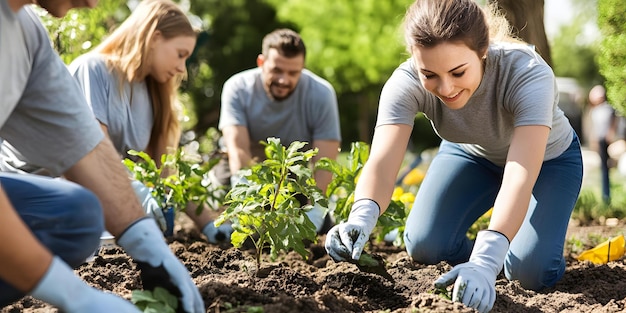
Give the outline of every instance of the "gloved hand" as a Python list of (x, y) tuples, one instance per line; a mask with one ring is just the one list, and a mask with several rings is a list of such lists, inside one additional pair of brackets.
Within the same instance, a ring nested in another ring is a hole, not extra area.
[(316, 203), (315, 202), (312, 209), (306, 212), (307, 217), (308, 217), (315, 226), (316, 228), (316, 232), (319, 233), (321, 229), (324, 225), (325, 217), (327, 213), (327, 209), (323, 207)]
[(215, 227), (214, 221), (212, 221), (203, 226), (202, 232), (207, 238), (210, 243), (216, 244), (222, 242), (229, 241), (231, 237), (233, 231), (232, 224), (229, 222), (222, 223), (219, 227)]
[(454, 282), (452, 297), (453, 301), (462, 303), (481, 312), (486, 312), (490, 311), (494, 304), (496, 298), (495, 289), (495, 283), (497, 276), (502, 269), (505, 257), (509, 247), (509, 241), (504, 235), (499, 232), (488, 230), (478, 232), (472, 253), (468, 262), (456, 266), (449, 272), (439, 277), (434, 283), (435, 287), (440, 288), (445, 288)]
[(132, 180), (131, 184), (139, 200), (147, 215), (148, 215), (154, 218), (161, 229), (164, 233), (167, 229), (167, 222), (163, 212), (163, 209), (154, 198), (151, 193), (151, 189), (147, 187), (141, 182), (136, 180)]
[(88, 285), (77, 276), (69, 266), (55, 255), (47, 271), (31, 293), (31, 296), (38, 299), (58, 307), (61, 311), (69, 313), (82, 313), (86, 312), (101, 313), (119, 312), (126, 313), (140, 313), (141, 311), (131, 303), (116, 295), (98, 290)]
[(134, 222), (124, 231), (117, 241), (118, 245), (122, 247), (134, 260), (141, 271), (140, 275), (141, 277), (144, 289), (151, 290), (158, 286), (163, 287), (171, 293), (179, 298), (180, 305), (187, 313), (205, 313), (203, 301), (197, 288), (192, 280), (188, 271), (182, 263), (176, 258), (167, 245), (161, 232), (155, 222), (150, 218), (144, 218)]
[(338, 224), (331, 228), (326, 237), (325, 246), (328, 254), (336, 261), (348, 261), (351, 257), (354, 261), (359, 259), (363, 250), (378, 219), (380, 212), (379, 204), (370, 199), (361, 199), (354, 202), (352, 206), (351, 212), (346, 222)]

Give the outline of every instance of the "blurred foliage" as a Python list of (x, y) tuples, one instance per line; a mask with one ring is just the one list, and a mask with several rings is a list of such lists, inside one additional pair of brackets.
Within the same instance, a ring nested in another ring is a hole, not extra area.
[(101, 42), (104, 37), (116, 26), (124, 20), (130, 14), (130, 10), (127, 4), (127, 0), (110, 0), (106, 1), (101, 1), (95, 9), (76, 9), (72, 10), (63, 18), (55, 18), (47, 14), (47, 12), (35, 6), (36, 10), (49, 33), (52, 42), (54, 47), (66, 64), (71, 63), (76, 57), (89, 51), (94, 47)]
[[(307, 45), (306, 67), (330, 81), (337, 90), (344, 149), (349, 149), (349, 143), (357, 141), (370, 142), (376, 118), (379, 94), (384, 83), (396, 67), (409, 56), (403, 44), (401, 23), (406, 9), (414, 0), (364, 1), (336, 0), (307, 1), (303, 0), (235, 0), (229, 1), (207, 0), (180, 0), (181, 5), (201, 30), (196, 48), (188, 63), (189, 78), (183, 84), (181, 101), (186, 107), (185, 129), (192, 129), (203, 135), (210, 127), (217, 127), (222, 84), (233, 74), (256, 66), (256, 57), (261, 51), (261, 43), (264, 35), (279, 27), (288, 27), (300, 32)], [(50, 33), (54, 45), (66, 63), (97, 45), (106, 34), (129, 15), (130, 9), (139, 0), (112, 0), (100, 2), (97, 8), (90, 10), (73, 10), (64, 19), (54, 19), (43, 14), (42, 18)], [(556, 75), (576, 77), (582, 85), (599, 82), (598, 70), (592, 62), (597, 44), (581, 41), (582, 24), (590, 18), (589, 9), (583, 9), (551, 44)], [(605, 78), (614, 77), (608, 96), (616, 103), (623, 103), (624, 86), (618, 84), (616, 79), (624, 75), (623, 64), (617, 67), (624, 44), (623, 26), (619, 0), (598, 0), (603, 8), (599, 18), (608, 25), (604, 33), (617, 39), (606, 39), (600, 47), (604, 56), (598, 59), (613, 64), (601, 70)], [(419, 150), (437, 146), (439, 141), (427, 119), (417, 116), (409, 149)], [(574, 1), (577, 5), (585, 8), (585, 1)]]
[(619, 111), (623, 114), (626, 114), (626, 28), (626, 14), (624, 14), (623, 0), (598, 0), (598, 25), (602, 34), (602, 40), (600, 44), (600, 52), (597, 58), (601, 73), (606, 80), (605, 85), (609, 102)]
[(200, 35), (194, 52), (188, 63), (189, 79), (183, 86), (182, 91), (188, 93), (197, 119), (195, 130), (199, 133), (204, 133), (208, 128), (217, 126), (221, 98), (221, 89), (225, 81), (234, 74), (243, 70), (256, 67), (256, 60), (261, 51), (261, 43), (264, 36), (275, 29), (281, 27), (288, 27), (298, 29), (292, 24), (285, 22), (281, 23), (276, 20), (276, 10), (270, 5), (261, 0), (236, 0), (230, 1), (208, 0), (189, 0), (190, 11), (201, 19), (204, 31)]
[(604, 80), (600, 74), (598, 66), (594, 59), (598, 53), (598, 38), (588, 32), (588, 28), (589, 24), (594, 22), (596, 9), (594, 1), (578, 1), (574, 0), (573, 3), (575, 10), (574, 16), (570, 23), (562, 25), (551, 43), (551, 53), (553, 61), (553, 68), (556, 76), (569, 77), (575, 78), (580, 85), (585, 89), (589, 89), (596, 84), (601, 84)]

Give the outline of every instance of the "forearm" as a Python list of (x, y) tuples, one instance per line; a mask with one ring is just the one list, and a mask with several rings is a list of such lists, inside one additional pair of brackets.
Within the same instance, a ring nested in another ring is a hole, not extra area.
[(517, 164), (508, 164), (503, 179), (503, 183), (494, 203), (494, 208), (489, 225), (489, 229), (496, 230), (504, 234), (510, 241), (514, 238), (518, 231), (526, 215), (530, 201), (532, 192), (532, 184), (527, 182), (536, 180), (528, 178), (529, 173), (522, 168)]
[(545, 153), (545, 148), (550, 128), (543, 126), (522, 126), (515, 129), (509, 150), (500, 189), (495, 201), (489, 229), (496, 230), (504, 234), (510, 241), (514, 238), (522, 223), (527, 213), (532, 191), (540, 171)]
[(47, 270), (52, 260), (52, 255), (34, 236), (16, 212), (7, 197), (0, 185), (0, 214), (2, 217), (0, 220), (0, 237), (4, 239), (0, 249), (0, 278), (24, 293), (31, 291), (43, 276)]
[(120, 234), (134, 221), (144, 216), (145, 214), (130, 184), (130, 179), (128, 173), (121, 162), (118, 155), (110, 141), (105, 138), (93, 150), (74, 165), (64, 174), (67, 178), (93, 191), (98, 197), (103, 207), (106, 229), (116, 237)]
[(409, 125), (398, 124), (396, 125), (386, 125), (377, 127), (375, 132), (370, 151), (370, 155), (361, 173), (356, 187), (354, 199), (368, 198), (377, 202), (381, 210), (380, 215), (386, 210), (390, 202), (394, 187), (396, 178), (406, 152), (406, 145), (410, 136), (411, 128)]
[(252, 157), (250, 149), (250, 143), (249, 134), (247, 128), (239, 125), (225, 127), (223, 131), (223, 135), (225, 142), (229, 160), (229, 167), (232, 174), (236, 174), (239, 170), (250, 166), (252, 162)]

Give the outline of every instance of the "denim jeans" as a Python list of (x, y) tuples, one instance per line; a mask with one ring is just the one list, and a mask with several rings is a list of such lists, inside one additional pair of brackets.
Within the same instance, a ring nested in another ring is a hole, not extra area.
[[(55, 255), (59, 256), (72, 267), (80, 266), (84, 261), (99, 245), (100, 236), (104, 229), (104, 222), (101, 204), (95, 195), (90, 191), (76, 184), (63, 179), (57, 179), (41, 176), (20, 174), (0, 173), (0, 182), (11, 203), (19, 215), (40, 242)], [(25, 295), (0, 279), (0, 308), (8, 305)], [(11, 240), (9, 237), (1, 240)]]
[[(407, 252), (417, 263), (434, 264), (444, 260), (453, 265), (468, 261), (473, 245), (466, 235), (467, 231), (476, 220), (493, 206), (495, 199), (500, 188), (504, 169), (485, 159), (468, 154), (457, 144), (443, 141), (437, 154), (430, 165), (418, 192), (412, 209), (407, 219), (404, 235)], [(578, 138), (576, 134), (569, 148), (558, 157), (544, 162), (532, 193), (537, 205), (530, 207), (518, 233), (512, 241), (505, 260), (504, 271), (507, 278), (511, 280), (519, 280), (524, 288), (536, 290), (552, 286), (562, 277), (565, 269), (565, 260), (563, 256), (564, 243), (569, 220), (581, 189), (583, 170), (582, 157)]]

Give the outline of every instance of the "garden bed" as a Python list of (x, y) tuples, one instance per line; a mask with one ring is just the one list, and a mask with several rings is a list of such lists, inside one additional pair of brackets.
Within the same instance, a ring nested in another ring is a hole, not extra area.
[[(381, 276), (360, 272), (353, 264), (333, 262), (326, 254), (322, 244), (324, 237), (320, 237), (320, 243), (308, 246), (312, 256), (305, 262), (297, 253), (289, 253), (273, 263), (265, 258), (261, 271), (257, 276), (253, 249), (248, 250), (208, 244), (202, 240), (198, 231), (192, 228), (178, 226), (178, 230), (170, 242), (170, 247), (186, 265), (199, 288), (208, 312), (264, 312), (268, 313), (301, 312), (474, 312), (460, 304), (451, 302), (433, 293), (432, 281), (451, 268), (445, 263), (428, 266), (412, 263), (404, 250), (388, 245), (375, 245), (373, 252), (384, 257), (394, 282)], [(492, 312), (623, 312), (626, 308), (626, 265), (623, 259), (604, 265), (576, 261), (571, 254), (574, 241), (578, 244), (600, 237), (609, 237), (622, 232), (622, 226), (616, 227), (570, 227), (565, 251), (568, 261), (567, 270), (563, 278), (555, 287), (539, 292), (524, 290), (515, 282), (510, 282), (500, 276), (496, 284), (497, 298)], [(122, 250), (115, 248), (102, 249), (96, 259), (79, 267), (75, 272), (92, 285), (102, 289), (108, 290), (130, 299), (132, 290), (141, 288), (141, 283), (134, 264)], [(57, 310), (31, 298), (26, 298), (4, 309), (0, 312), (56, 312)]]

